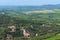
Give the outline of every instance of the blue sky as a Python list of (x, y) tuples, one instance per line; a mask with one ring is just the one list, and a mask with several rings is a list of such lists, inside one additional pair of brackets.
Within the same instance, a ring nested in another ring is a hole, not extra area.
[(30, 5), (34, 6), (35, 5), (39, 5), (37, 6), (41, 5), (54, 4), (60, 4), (60, 0), (0, 0), (0, 5), (18, 5), (22, 6), (21, 5), (23, 6), (26, 5), (24, 6), (28, 5), (26, 6)]

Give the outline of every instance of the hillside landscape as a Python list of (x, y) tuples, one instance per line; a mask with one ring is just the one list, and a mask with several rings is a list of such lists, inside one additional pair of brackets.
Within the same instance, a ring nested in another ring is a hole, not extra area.
[[(60, 4), (56, 4), (56, 5), (41, 5), (41, 6), (0, 6), (0, 40), (60, 40)], [(13, 32), (12, 29), (14, 29)], [(26, 32), (24, 35), (24, 32)], [(27, 34), (25, 35), (25, 34)], [(27, 35), (27, 36), (26, 35)]]

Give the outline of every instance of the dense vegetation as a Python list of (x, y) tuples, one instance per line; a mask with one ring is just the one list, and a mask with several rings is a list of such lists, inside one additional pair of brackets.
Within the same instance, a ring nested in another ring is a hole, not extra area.
[[(27, 28), (27, 30), (29, 30), (31, 34), (30, 38), (29, 39), (27, 38), (21, 38), (21, 40), (55, 40), (59, 40), (60, 36), (59, 33), (60, 35), (60, 11), (59, 13), (60, 10), (58, 9), (51, 9), (54, 10), (54, 13), (36, 13), (26, 14), (22, 12), (26, 12), (27, 11), (27, 9), (23, 10), (19, 9), (20, 10), (15, 9), (7, 10), (3, 9), (5, 10), (0, 10), (0, 39), (2, 37), (3, 39), (4, 35), (4, 32), (7, 28), (8, 26), (13, 25), (14, 25), (18, 28), (23, 27)], [(38, 36), (36, 37), (35, 35), (37, 32)], [(18, 36), (17, 38), (16, 36), (16, 40), (19, 40)], [(28, 10), (29, 11), (30, 11), (32, 10)], [(33, 29), (32, 27), (33, 25)], [(55, 36), (56, 36), (56, 37), (55, 38)], [(54, 39), (52, 39), (52, 38), (53, 38)]]

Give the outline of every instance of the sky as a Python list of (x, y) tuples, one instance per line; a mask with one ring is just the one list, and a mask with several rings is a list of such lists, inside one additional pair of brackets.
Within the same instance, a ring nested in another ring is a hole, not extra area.
[(29, 5), (33, 6), (36, 6), (37, 4), (37, 6), (41, 5), (54, 4), (60, 4), (60, 0), (0, 0), (0, 6), (3, 5), (7, 5), (11, 6), (15, 5), (16, 7), (16, 5), (23, 6), (31, 6)]

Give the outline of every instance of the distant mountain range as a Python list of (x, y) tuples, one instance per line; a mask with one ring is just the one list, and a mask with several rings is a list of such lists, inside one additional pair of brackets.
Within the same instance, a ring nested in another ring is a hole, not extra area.
[(31, 10), (40, 9), (38, 10), (43, 9), (60, 9), (60, 4), (55, 4), (57, 5), (47, 5), (35, 6), (0, 6), (0, 9), (16, 9), (27, 10)]
[(51, 9), (60, 9), (60, 4), (55, 4), (57, 5), (46, 5), (40, 6), (40, 8)]

